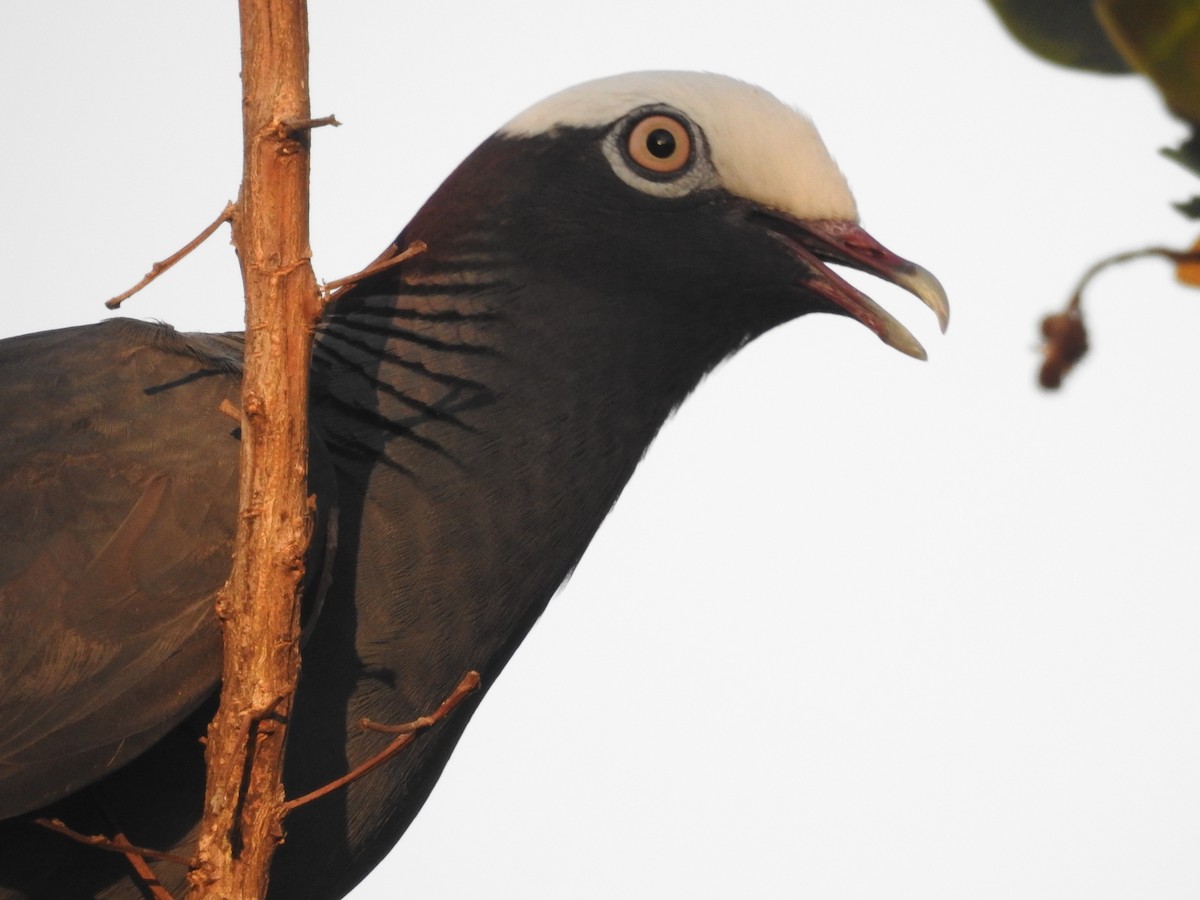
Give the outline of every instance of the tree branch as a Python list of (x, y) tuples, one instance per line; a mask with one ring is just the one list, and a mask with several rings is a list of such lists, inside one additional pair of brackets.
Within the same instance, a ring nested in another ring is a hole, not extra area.
[(216, 600), (224, 640), (221, 703), (209, 730), (206, 744), (207, 784), (197, 852), (189, 877), (195, 899), (249, 900), (266, 896), (271, 857), (283, 834), (283, 751), (299, 666), (299, 589), (312, 527), (311, 502), (307, 495), (307, 395), (312, 336), (321, 305), (310, 263), (308, 228), (309, 133), (298, 135), (283, 123), (309, 121), (307, 15), (303, 0), (239, 0), (242, 46), (244, 173), (232, 224), (247, 300), (241, 423), (240, 495), (237, 547), (230, 578)]

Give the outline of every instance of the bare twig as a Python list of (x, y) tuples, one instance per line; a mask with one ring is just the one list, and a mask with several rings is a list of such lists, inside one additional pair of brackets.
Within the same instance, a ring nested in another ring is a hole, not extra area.
[(35, 824), (48, 829), (79, 843), (99, 849), (123, 854), (127, 856), (133, 855), (145, 859), (159, 859), (187, 866), (191, 863), (188, 858), (172, 853), (134, 846), (119, 836), (113, 839), (103, 835), (86, 835), (69, 828), (60, 819), (38, 818), (33, 820)]
[[(174, 900), (173, 894), (162, 884), (153, 868), (148, 864), (144, 856), (139, 853), (126, 852), (124, 855), (136, 874), (139, 886), (147, 892), (153, 900)], [(125, 842), (125, 836), (118, 831), (114, 836), (117, 841)]]
[(340, 127), (342, 123), (333, 114), (323, 117), (282, 121), (282, 125), (291, 136), (296, 136), (298, 133), (325, 126)]
[(468, 696), (479, 688), (481, 678), (477, 672), (471, 671), (466, 674), (453, 691), (431, 715), (423, 716), (410, 722), (392, 726), (379, 724), (365, 718), (359, 722), (361, 728), (399, 735), (387, 747), (343, 776), (309, 793), (285, 802), (285, 809), (289, 812), (320, 798), (353, 782), (393, 757), (413, 740), (417, 732), (438, 723), (448, 715)]
[(322, 287), (322, 295), (325, 300), (330, 299), (337, 290), (350, 286), (364, 279), (395, 267), (406, 261), (427, 250), (425, 242), (419, 240), (411, 243), (402, 251), (395, 253), (395, 248), (390, 248), (370, 265), (356, 273), (325, 283)]
[(1176, 264), (1200, 262), (1200, 251), (1182, 251), (1160, 246), (1153, 246), (1135, 250), (1118, 253), (1100, 260), (1088, 269), (1081, 278), (1068, 304), (1068, 308), (1078, 308), (1082, 302), (1082, 295), (1085, 288), (1101, 271), (1115, 264), (1121, 264), (1138, 259), (1155, 256), (1165, 258)]
[(240, 423), (242, 419), (241, 411), (227, 398), (223, 398), (217, 409), (226, 416)]
[(117, 309), (127, 299), (145, 287), (195, 249), (216, 231), (224, 223), (232, 220), (235, 209), (235, 204), (229, 201), (218, 217), (199, 234), (178, 251), (165, 259), (155, 263), (147, 274), (134, 286), (125, 292), (106, 301), (105, 306), (109, 309)]

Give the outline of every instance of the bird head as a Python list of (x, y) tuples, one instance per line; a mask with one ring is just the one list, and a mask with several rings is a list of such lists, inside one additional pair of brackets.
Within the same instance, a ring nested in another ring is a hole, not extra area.
[(860, 269), (907, 289), (932, 308), (944, 331), (950, 310), (943, 290), (931, 273), (889, 251), (860, 227), (854, 197), (811, 121), (764, 90), (721, 75), (682, 72), (649, 72), (621, 75), (581, 84), (549, 97), (512, 119), (460, 166), (396, 243), (422, 238), (435, 255), (439, 246), (466, 248), (474, 261), (502, 255), (557, 298), (579, 293), (611, 299), (601, 314), (641, 326), (654, 316), (706, 344), (705, 356), (725, 355), (768, 328), (809, 312), (831, 312), (856, 318), (889, 345), (915, 358), (926, 357), (920, 343), (889, 313), (839, 275), (832, 265)]

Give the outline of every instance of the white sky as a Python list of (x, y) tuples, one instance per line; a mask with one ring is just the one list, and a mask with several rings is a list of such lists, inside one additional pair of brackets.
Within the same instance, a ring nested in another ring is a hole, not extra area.
[[(398, 848), (352, 898), (584, 898), (1191, 898), (1200, 894), (1200, 600), (1195, 347), (1200, 295), (1176, 287), (1160, 262), (1113, 270), (1091, 292), (1093, 354), (1058, 397), (1034, 389), (1036, 321), (1065, 298), (1079, 272), (1103, 254), (1156, 242), (1188, 244), (1197, 231), (1167, 207), (1198, 184), (1155, 151), (1183, 134), (1144, 84), (1059, 71), (1028, 56), (1002, 33), (983, 3), (811, 2), (529, 4), (345, 2), (312, 4), (314, 113), (336, 113), (346, 126), (316, 135), (313, 245), (318, 276), (333, 280), (372, 259), (458, 160), (512, 114), (547, 93), (588, 78), (636, 68), (699, 68), (753, 80), (811, 112), (854, 188), (868, 229), (888, 246), (937, 272), (952, 298), (952, 329), (940, 339), (931, 315), (896, 289), (870, 287), (928, 346), (929, 364), (902, 358), (849, 320), (811, 317), (769, 334), (711, 377), (664, 431), (575, 574), (484, 703), (432, 799)], [(7, 296), (3, 334), (98, 320), (103, 303), (211, 220), (238, 188), (240, 111), (234, 3), (5, 4), (0, 10), (0, 92), (5, 123), (0, 176), (0, 253)], [(218, 239), (127, 306), (127, 312), (198, 330), (240, 327), (240, 286), (231, 250)]]

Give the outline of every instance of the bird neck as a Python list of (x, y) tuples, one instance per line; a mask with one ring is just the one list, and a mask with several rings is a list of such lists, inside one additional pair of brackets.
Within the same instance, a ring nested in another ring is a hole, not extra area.
[[(365, 281), (332, 304), (320, 326), (314, 356), (311, 403), (314, 426), (338, 473), (338, 547), (324, 612), (303, 654), (303, 681), (295, 714), (304, 746), (289, 750), (289, 792), (311, 791), (375, 754), (387, 739), (357, 727), (363, 717), (383, 722), (407, 722), (436, 708), (468, 669), (480, 671), (486, 691), (577, 562), (662, 423), (708, 370), (738, 345), (738, 336), (687, 297), (641, 296), (637, 280), (616, 286), (594, 271), (582, 278), (556, 255), (547, 265), (532, 259), (528, 247), (501, 247), (496, 225), (507, 213), (476, 225), (490, 201), (479, 192), (450, 192), (438, 220), (418, 217), (396, 246), (420, 236), (431, 248), (402, 267)], [(406, 751), (389, 775), (297, 813), (318, 837), (342, 822), (376, 822), (375, 835), (355, 835), (343, 849), (366, 872), (372, 847), (390, 846), (416, 814), (477, 702), (475, 697)], [(306, 840), (299, 825), (284, 854), (329, 854), (318, 838)]]
[[(528, 275), (513, 263), (473, 251), (434, 258), (336, 304), (322, 325), (315, 354), (314, 416), (342, 475), (341, 528), (355, 531), (357, 602), (357, 651), (366, 664), (388, 669), (395, 684), (415, 685), (423, 696), (411, 712), (434, 700), (471, 667), (491, 676), (497, 673), (581, 555), (662, 423), (719, 355), (706, 359), (648, 316), (643, 323), (614, 315), (612, 298)], [(627, 309), (651, 308), (649, 303), (629, 303)]]
[[(703, 365), (682, 379), (670, 345), (649, 326), (639, 341), (613, 322), (602, 297), (564, 294), (554, 284), (536, 284), (511, 267), (503, 278), (481, 266), (442, 261), (334, 304), (321, 325), (314, 354), (312, 413), (314, 426), (338, 473), (338, 549), (321, 619), (303, 653), (303, 678), (296, 715), (304, 745), (289, 753), (289, 791), (298, 795), (321, 785), (378, 752), (380, 737), (357, 727), (362, 717), (384, 722), (407, 722), (434, 709), (468, 669), (478, 670), (489, 686), (578, 560), (661, 424), (703, 373)], [(320, 834), (339, 821), (375, 821), (394, 841), (418, 810), (473, 709), (474, 699), (394, 763), (394, 773), (299, 814)], [(319, 841), (289, 840), (290, 853), (329, 854)], [(353, 857), (375, 845), (364, 835), (343, 848)]]

